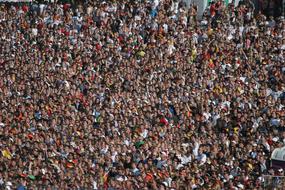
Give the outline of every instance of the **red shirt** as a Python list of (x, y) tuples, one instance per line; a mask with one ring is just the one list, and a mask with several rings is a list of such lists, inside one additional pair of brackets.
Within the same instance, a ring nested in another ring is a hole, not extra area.
[(22, 9), (25, 13), (28, 12), (28, 8), (29, 9), (27, 5), (24, 5), (22, 8)]
[(216, 13), (216, 9), (215, 4), (212, 4), (210, 7), (210, 13), (211, 17), (215, 16)]

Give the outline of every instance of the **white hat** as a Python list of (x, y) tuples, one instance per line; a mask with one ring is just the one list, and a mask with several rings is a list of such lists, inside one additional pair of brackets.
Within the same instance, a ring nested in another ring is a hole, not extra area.
[(242, 189), (244, 189), (244, 185), (240, 184), (237, 185), (237, 186)]
[(272, 140), (275, 142), (277, 142), (279, 139), (279, 137), (274, 137)]
[(6, 186), (12, 186), (12, 184), (9, 180), (6, 184)]

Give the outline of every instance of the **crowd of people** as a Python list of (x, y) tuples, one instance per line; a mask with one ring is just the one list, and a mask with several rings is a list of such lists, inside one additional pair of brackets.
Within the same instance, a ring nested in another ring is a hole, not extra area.
[(285, 67), (284, 60), (285, 38), (285, 22), (283, 17), (267, 17), (261, 13), (254, 14), (254, 5), (248, 0), (243, 0), (236, 8), (232, 5), (225, 6), (222, 0), (215, 0), (205, 12), (201, 20), (197, 18), (197, 7), (186, 8), (184, 4), (177, 0), (132, 0), (118, 1), (114, 0), (89, 1), (79, 4), (60, 3), (0, 4), (0, 187), (6, 189), (99, 189), (115, 190), (126, 189), (153, 189), (166, 190), (209, 189), (216, 190), (261, 189), (264, 181), (263, 175), (284, 175), (283, 169), (273, 170), (270, 166), (270, 157), (273, 149), (285, 146)]

